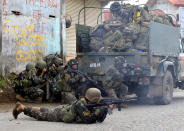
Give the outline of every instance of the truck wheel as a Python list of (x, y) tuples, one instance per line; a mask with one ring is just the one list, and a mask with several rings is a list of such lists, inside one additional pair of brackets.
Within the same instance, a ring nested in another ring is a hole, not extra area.
[(174, 86), (173, 77), (170, 71), (168, 70), (167, 70), (163, 78), (162, 83), (162, 88), (163, 92), (161, 97), (155, 97), (154, 100), (155, 98), (155, 103), (157, 104), (166, 105), (171, 103), (173, 95), (173, 88)]

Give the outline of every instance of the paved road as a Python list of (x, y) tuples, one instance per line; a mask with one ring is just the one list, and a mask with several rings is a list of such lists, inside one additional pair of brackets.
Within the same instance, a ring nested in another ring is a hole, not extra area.
[(174, 99), (172, 103), (173, 104), (162, 106), (160, 104), (160, 106), (147, 103), (148, 104), (141, 104), (136, 101), (129, 102), (129, 107), (128, 109), (124, 109), (120, 112), (116, 110), (114, 110), (112, 115), (108, 115), (106, 120), (102, 123), (92, 124), (91, 125), (87, 124), (68, 124), (56, 122), (49, 122), (37, 121), (22, 114), (19, 116), (18, 120), (13, 120), (12, 117), (10, 110), (6, 110), (9, 112), (0, 113), (0, 131), (184, 131), (184, 92), (175, 92), (174, 95)]

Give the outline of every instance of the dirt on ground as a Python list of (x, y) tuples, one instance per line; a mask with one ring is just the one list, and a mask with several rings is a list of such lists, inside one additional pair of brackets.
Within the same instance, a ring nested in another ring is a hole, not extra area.
[(4, 103), (2, 102), (6, 103), (15, 102), (15, 94), (13, 88), (11, 87), (10, 80), (7, 78), (0, 76), (0, 103)]
[(0, 87), (0, 103), (5, 102), (15, 102), (15, 94), (12, 88), (10, 87), (5, 87), (7, 88)]

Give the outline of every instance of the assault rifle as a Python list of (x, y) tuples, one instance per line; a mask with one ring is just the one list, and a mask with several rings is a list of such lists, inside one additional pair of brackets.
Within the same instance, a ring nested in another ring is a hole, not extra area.
[[(90, 108), (94, 107), (103, 106), (107, 106), (108, 108), (108, 106), (113, 104), (117, 105), (118, 109), (118, 111), (121, 111), (121, 104), (125, 102), (124, 100), (120, 100), (106, 99), (102, 99), (99, 103), (93, 104), (86, 104), (85, 106), (90, 109)], [(109, 112), (109, 114), (113, 114), (111, 112), (113, 111)]]
[(98, 82), (91, 79), (89, 79), (89, 77), (85, 74), (81, 72), (78, 70), (74, 70), (69, 67), (67, 69), (68, 72), (75, 73), (82, 77), (86, 78), (87, 81), (88, 79), (89, 84), (100, 90), (102, 94), (102, 96), (107, 96), (107, 93), (106, 93), (104, 88), (100, 85), (99, 86)]

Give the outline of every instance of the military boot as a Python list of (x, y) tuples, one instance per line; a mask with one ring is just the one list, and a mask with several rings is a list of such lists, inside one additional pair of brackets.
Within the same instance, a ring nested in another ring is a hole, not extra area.
[(24, 111), (25, 107), (24, 105), (19, 102), (17, 102), (15, 107), (14, 108), (12, 113), (14, 118), (17, 119), (17, 118), (20, 113)]

